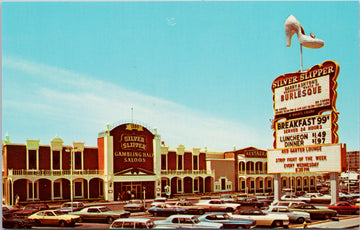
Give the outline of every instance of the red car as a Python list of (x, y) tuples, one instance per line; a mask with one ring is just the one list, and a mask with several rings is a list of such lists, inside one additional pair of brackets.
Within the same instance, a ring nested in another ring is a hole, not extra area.
[(338, 203), (334, 203), (327, 206), (330, 209), (336, 210), (339, 214), (354, 214), (359, 215), (360, 211), (358, 206), (353, 205), (348, 202), (336, 202)]
[(46, 204), (29, 204), (25, 206), (24, 209), (14, 212), (15, 215), (21, 217), (26, 217), (37, 212), (41, 210), (49, 209), (49, 206)]

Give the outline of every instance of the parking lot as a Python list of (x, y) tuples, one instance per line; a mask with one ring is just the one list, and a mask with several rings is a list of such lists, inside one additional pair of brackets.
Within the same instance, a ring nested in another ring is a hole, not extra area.
[[(342, 215), (338, 214), (336, 218), (331, 219), (327, 220), (311, 220), (311, 223), (306, 223), (308, 228), (319, 228), (316, 226), (326, 226), (331, 225), (344, 223), (347, 228), (356, 228), (360, 225), (358, 224), (359, 220), (359, 215)], [(77, 223), (72, 227), (64, 227), (67, 229), (73, 228), (76, 229), (108, 229), (110, 226), (110, 224), (102, 223), (96, 223), (90, 222), (92, 223)], [(147, 212), (132, 212), (130, 217), (141, 218), (148, 218), (154, 220), (163, 220), (168, 217), (155, 217)], [(109, 202), (105, 203), (93, 204), (94, 205), (104, 205), (115, 211), (118, 210), (123, 210), (126, 202), (120, 202), (114, 201), (116, 202)], [(58, 229), (58, 226), (34, 226), (33, 229)], [(298, 224), (290, 223), (288, 228), (304, 228), (304, 224)], [(320, 208), (322, 207), (324, 208), (328, 205), (324, 204), (313, 204)], [(241, 209), (254, 209), (254, 207), (250, 206), (242, 206)], [(149, 208), (150, 204), (153, 201), (149, 200), (146, 203), (147, 208)], [(263, 226), (256, 228), (264, 228)], [(267, 228), (272, 228), (270, 227), (264, 227)], [(198, 200), (193, 200), (196, 202)]]

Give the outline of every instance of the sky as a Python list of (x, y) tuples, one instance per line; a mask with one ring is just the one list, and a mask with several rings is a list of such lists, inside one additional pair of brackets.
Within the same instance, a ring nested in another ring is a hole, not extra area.
[(62, 137), (66, 146), (76, 142), (84, 142), (86, 146), (96, 147), (98, 134), (106, 130), (106, 124), (115, 125), (134, 121), (156, 130), (166, 145), (176, 146), (182, 144), (188, 147), (205, 147), (222, 151), (245, 148), (251, 146), (265, 150), (273, 148), (273, 132), (270, 121), (274, 116), (271, 86), (273, 80), (280, 75), (300, 70), (300, 47), (296, 34), (292, 39), (292, 47), (286, 47), (284, 23), (289, 14), (295, 15), (308, 36), (310, 31), (325, 42), (325, 47), (318, 49), (303, 48), (303, 65), (305, 69), (331, 59), (339, 63), (340, 69), (338, 79), (336, 108), (339, 112), (339, 142), (346, 144), (348, 151), (359, 150), (359, 1), (319, 1), (315, 2), (265, 1), (194, 1), (172, 2), (166, 1), (108, 2), (9, 2), (3, 1), (2, 6), (2, 140), (8, 134), (12, 143), (25, 143), (27, 139), (40, 140), (40, 144), (48, 145), (55, 136)]

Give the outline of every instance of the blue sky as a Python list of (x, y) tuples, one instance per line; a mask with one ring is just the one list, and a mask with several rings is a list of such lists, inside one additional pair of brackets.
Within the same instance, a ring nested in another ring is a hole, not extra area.
[(286, 47), (284, 25), (285, 20), (291, 13), (299, 20), (308, 35), (311, 31), (326, 43), (322, 49), (303, 49), (304, 69), (328, 60), (339, 62), (338, 97), (336, 107), (339, 112), (339, 143), (346, 143), (348, 150), (359, 150), (359, 5), (358, 1), (280, 2), (239, 1), (217, 2), (196, 1), (174, 2), (141, 2), (2, 2), (2, 136), (8, 134), (12, 142), (25, 143), (26, 139), (36, 139), (47, 145), (57, 134), (68, 145), (75, 141), (85, 142), (86, 146), (96, 146), (98, 133), (104, 131), (107, 123), (112, 124), (131, 120), (131, 108), (133, 108), (133, 119), (156, 129), (167, 145), (183, 145), (191, 147), (208, 147), (224, 151), (251, 146), (263, 149), (272, 149), (273, 137), (269, 119), (274, 118), (271, 83), (279, 75), (298, 71), (300, 67), (300, 50), (297, 38), (293, 37), (291, 47)]

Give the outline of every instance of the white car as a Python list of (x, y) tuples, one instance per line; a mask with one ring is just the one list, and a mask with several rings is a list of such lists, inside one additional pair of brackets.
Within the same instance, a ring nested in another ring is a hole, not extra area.
[(113, 221), (109, 228), (112, 229), (123, 229), (121, 228), (128, 229), (151, 229), (155, 227), (156, 226), (152, 220), (147, 218), (120, 218)]
[(150, 208), (151, 207), (161, 204), (165, 204), (165, 203), (167, 200), (167, 198), (157, 198), (150, 204)]
[(296, 223), (301, 224), (305, 222), (305, 220), (308, 224), (311, 221), (310, 216), (310, 214), (306, 212), (294, 211), (288, 210), (290, 209), (286, 206), (273, 206), (268, 209), (269, 210), (264, 210), (264, 212), (269, 213), (280, 214), (284, 214), (288, 215), (290, 223)]
[(209, 212), (218, 211), (233, 212), (239, 209), (241, 205), (239, 204), (232, 203), (228, 203), (222, 200), (218, 199), (214, 199), (210, 200), (202, 201), (201, 202), (194, 204), (196, 205), (204, 207), (206, 211), (211, 211)]
[(331, 200), (331, 196), (327, 194), (315, 193), (306, 193), (306, 194), (301, 197), (304, 198), (310, 198), (310, 202), (313, 203), (329, 203)]
[(253, 210), (247, 209), (249, 210), (239, 210), (234, 213), (228, 213), (231, 217), (235, 218), (248, 219), (255, 220), (257, 226), (262, 226), (281, 227), (287, 227), (289, 224), (289, 219), (288, 215), (284, 214), (282, 214), (266, 213), (260, 210)]
[(294, 205), (302, 204), (306, 204), (305, 202), (301, 201), (273, 201), (270, 206), (269, 208), (273, 206), (285, 206), (290, 208), (296, 206)]
[(154, 221), (155, 225), (158, 227), (164, 227), (170, 229), (193, 228), (194, 229), (212, 229), (214, 228), (219, 229), (223, 227), (223, 224), (219, 223), (201, 222), (196, 216), (192, 215), (173, 215), (164, 220), (160, 220)]
[(312, 199), (308, 197), (304, 197), (288, 194), (281, 196), (281, 198), (280, 199), (284, 201), (299, 201), (310, 202), (311, 200)]
[(229, 194), (221, 194), (220, 196), (220, 200), (222, 200), (227, 203), (235, 203), (236, 201), (233, 197), (233, 195)]

